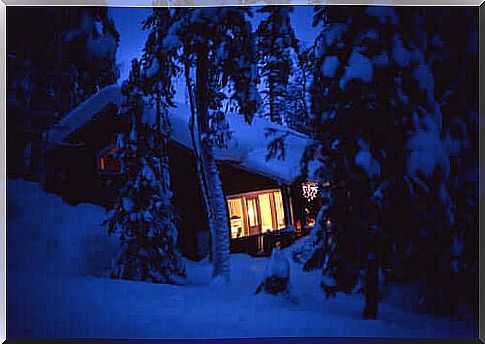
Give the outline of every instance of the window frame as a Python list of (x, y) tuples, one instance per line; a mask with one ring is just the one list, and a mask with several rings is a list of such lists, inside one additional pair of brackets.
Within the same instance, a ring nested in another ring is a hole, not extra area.
[(101, 166), (101, 159), (102, 157), (107, 155), (108, 152), (116, 148), (115, 144), (111, 143), (96, 153), (96, 165), (97, 173), (104, 176), (114, 176), (121, 175), (124, 173), (125, 169), (124, 162), (122, 159), (118, 159), (120, 163), (120, 170), (117, 172), (112, 171), (108, 170), (102, 170), (100, 164)]

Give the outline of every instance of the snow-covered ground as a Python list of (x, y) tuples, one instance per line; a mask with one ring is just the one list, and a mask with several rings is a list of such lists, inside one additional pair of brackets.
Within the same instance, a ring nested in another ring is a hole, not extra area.
[[(410, 313), (389, 304), (380, 304), (378, 320), (360, 320), (363, 300), (362, 295), (339, 295), (333, 300), (326, 300), (318, 286), (319, 277), (317, 272), (302, 272), (300, 263), (291, 262), (291, 292), (296, 304), (284, 298), (254, 293), (263, 273), (267, 258), (254, 258), (240, 254), (232, 255), (232, 279), (226, 286), (210, 284), (211, 269), (208, 262), (186, 262), (190, 283), (184, 286), (156, 285), (148, 283), (114, 280), (102, 276), (109, 268), (111, 256), (116, 251), (116, 241), (106, 235), (106, 230), (100, 226), (104, 216), (104, 209), (86, 203), (74, 207), (63, 203), (59, 197), (41, 192), (38, 184), (19, 180), (9, 180), (7, 186), (8, 218), (7, 228), (8, 272), (8, 337), (42, 337), (179, 338), (307, 336), (436, 337), (476, 337), (478, 333), (476, 321), (453, 321), (428, 315)], [(293, 250), (290, 246), (286, 251), (289, 256)]]

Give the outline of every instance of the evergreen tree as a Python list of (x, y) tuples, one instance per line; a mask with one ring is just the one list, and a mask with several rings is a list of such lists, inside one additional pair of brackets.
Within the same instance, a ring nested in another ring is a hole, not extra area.
[(108, 16), (108, 7), (94, 7), (70, 13), (71, 18), (77, 15), (78, 25), (65, 30), (62, 34), (63, 39), (62, 43), (66, 48), (65, 58), (72, 63), (74, 60), (77, 68), (71, 68), (72, 77), (71, 86), (74, 92), (74, 105), (78, 104), (101, 88), (115, 83), (119, 76), (119, 72), (116, 63), (116, 52), (119, 41), (119, 34), (116, 29), (112, 18)]
[(292, 26), (290, 20), (290, 15), (292, 8), (288, 6), (265, 6), (257, 11), (267, 15), (260, 23), (256, 31), (257, 39), (257, 53), (259, 68), (260, 82), (262, 87), (263, 101), (263, 107), (265, 116), (273, 122), (281, 124), (287, 122), (288, 114), (292, 112), (295, 106), (302, 106), (295, 101), (297, 100), (290, 98), (295, 98), (288, 88), (290, 78), (296, 69), (295, 62), (298, 55), (298, 43)]
[[(433, 10), (412, 8), (403, 13), (404, 24), (417, 39), (419, 45), (427, 48), (428, 59), (432, 61), (435, 84), (435, 94), (442, 112), (440, 137), (445, 144), (448, 166), (435, 173), (430, 177), (421, 179), (430, 191), (419, 195), (418, 201), (422, 204), (428, 203), (427, 214), (435, 218), (443, 218), (447, 226), (439, 226), (436, 222), (429, 224), (427, 234), (431, 236), (441, 236), (442, 248), (435, 263), (440, 268), (422, 275), (422, 287), (425, 294), (423, 299), (430, 310), (450, 313), (453, 317), (458, 316), (458, 305), (459, 299), (470, 303), (476, 312), (478, 277), (476, 270), (477, 257), (478, 213), (477, 205), (478, 193), (478, 164), (477, 109), (478, 77), (476, 70), (478, 63), (477, 14), (467, 8), (460, 8), (452, 13), (450, 9), (442, 8)], [(421, 257), (429, 255), (432, 250), (427, 248), (431, 243), (422, 247)], [(449, 282), (444, 288), (433, 281), (446, 278)], [(463, 289), (462, 283), (469, 284), (470, 288)], [(427, 218), (419, 218), (418, 221), (425, 222)]]
[[(46, 179), (41, 133), (60, 119), (83, 100), (97, 91), (97, 89), (115, 83), (118, 73), (115, 58), (119, 36), (106, 7), (42, 7), (18, 8), (9, 9), (7, 50), (8, 62), (8, 100), (9, 113), (7, 117), (8, 133), (16, 132), (16, 135), (8, 135), (8, 173), (13, 176), (22, 176), (37, 179)], [(25, 30), (25, 23), (29, 23), (36, 30)]]
[(186, 275), (176, 246), (177, 238), (177, 230), (174, 224), (174, 211), (170, 201), (171, 195), (166, 146), (170, 132), (160, 93), (157, 91), (156, 104), (156, 121), (152, 119), (150, 107), (144, 97), (146, 87), (143, 81), (140, 63), (134, 59), (128, 82), (124, 83), (122, 90), (124, 96), (123, 115), (131, 117), (131, 129), (128, 135), (120, 134), (118, 141), (118, 147), (120, 151), (120, 158), (124, 163), (124, 176), (123, 185), (106, 222), (110, 234), (118, 234), (120, 242), (121, 250), (113, 265), (112, 278), (118, 278), (148, 281), (155, 283), (178, 283)]
[(227, 207), (217, 166), (215, 162), (213, 148), (224, 146), (231, 134), (225, 117), (228, 111), (233, 112), (237, 111), (250, 121), (256, 109), (258, 100), (255, 84), (256, 73), (253, 64), (253, 42), (249, 23), (246, 18), (247, 10), (236, 8), (205, 8), (203, 9), (177, 9), (167, 12), (170, 24), (167, 34), (162, 38), (165, 53), (171, 54), (173, 63), (182, 67), (190, 101), (191, 117), (189, 124), (195, 156), (196, 165), (211, 233), (213, 272), (214, 279), (223, 278), (227, 280), (229, 276), (229, 223)]
[[(256, 32), (257, 48), (257, 55), (259, 74), (259, 86), (262, 97), (261, 115), (273, 122), (287, 126), (300, 131), (304, 131), (307, 115), (306, 95), (307, 91), (306, 87), (309, 62), (300, 51), (299, 44), (290, 20), (291, 6), (264, 6), (257, 11), (266, 16), (259, 24)], [(268, 130), (267, 135), (270, 139), (266, 159), (276, 158), (285, 159), (285, 139), (287, 135), (287, 131)]]
[[(361, 271), (368, 271), (363, 279), (367, 303), (364, 317), (376, 317), (378, 288), (376, 269), (386, 267), (397, 273), (424, 239), (418, 233), (434, 233), (441, 241), (434, 240), (434, 255), (430, 251), (412, 267), (412, 271), (419, 271), (424, 263), (442, 259), (447, 251), (446, 242), (447, 234), (453, 225), (453, 209), (446, 205), (449, 199), (444, 182), (447, 178), (448, 159), (447, 142), (442, 137), (442, 111), (436, 100), (431, 57), (425, 46), (421, 46), (419, 36), (410, 34), (394, 9), (382, 7), (317, 7), (313, 21), (323, 23), (323, 29), (317, 39), (314, 51), (315, 66), (313, 70), (311, 91), (312, 107), (310, 118), (318, 144), (309, 147), (304, 163), (314, 160), (322, 161), (322, 168), (317, 172), (325, 175), (331, 180), (333, 204), (330, 210), (334, 242), (333, 249), (323, 253), (328, 257), (323, 260), (323, 274), (322, 287), (327, 291), (341, 290), (349, 292), (361, 281)], [(429, 217), (429, 213), (416, 207), (417, 192), (425, 194), (425, 204), (431, 205), (430, 211), (441, 220), (442, 227), (417, 220)], [(437, 197), (440, 189), (443, 197)]]
[(309, 101), (309, 97), (308, 87), (310, 83), (311, 72), (313, 60), (311, 59), (310, 49), (301, 51), (298, 47), (298, 53), (296, 58), (297, 62), (296, 66), (292, 71), (292, 75), (288, 83), (288, 89), (287, 96), (288, 104), (287, 115), (286, 113), (288, 127), (309, 135), (311, 135), (308, 120), (309, 114), (308, 116), (309, 109), (308, 105)]

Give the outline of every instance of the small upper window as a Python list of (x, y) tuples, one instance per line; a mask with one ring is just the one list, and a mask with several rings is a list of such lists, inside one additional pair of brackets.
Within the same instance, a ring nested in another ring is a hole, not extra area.
[(97, 164), (98, 172), (105, 174), (118, 174), (122, 172), (123, 168), (122, 161), (118, 158), (117, 154), (119, 150), (116, 145), (110, 145), (101, 151), (98, 155)]

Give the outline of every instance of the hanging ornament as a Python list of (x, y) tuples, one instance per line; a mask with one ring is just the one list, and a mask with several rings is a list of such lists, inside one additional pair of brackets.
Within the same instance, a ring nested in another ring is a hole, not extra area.
[(302, 184), (302, 188), (303, 196), (309, 201), (311, 201), (317, 197), (319, 189), (317, 183), (310, 181), (308, 181)]

